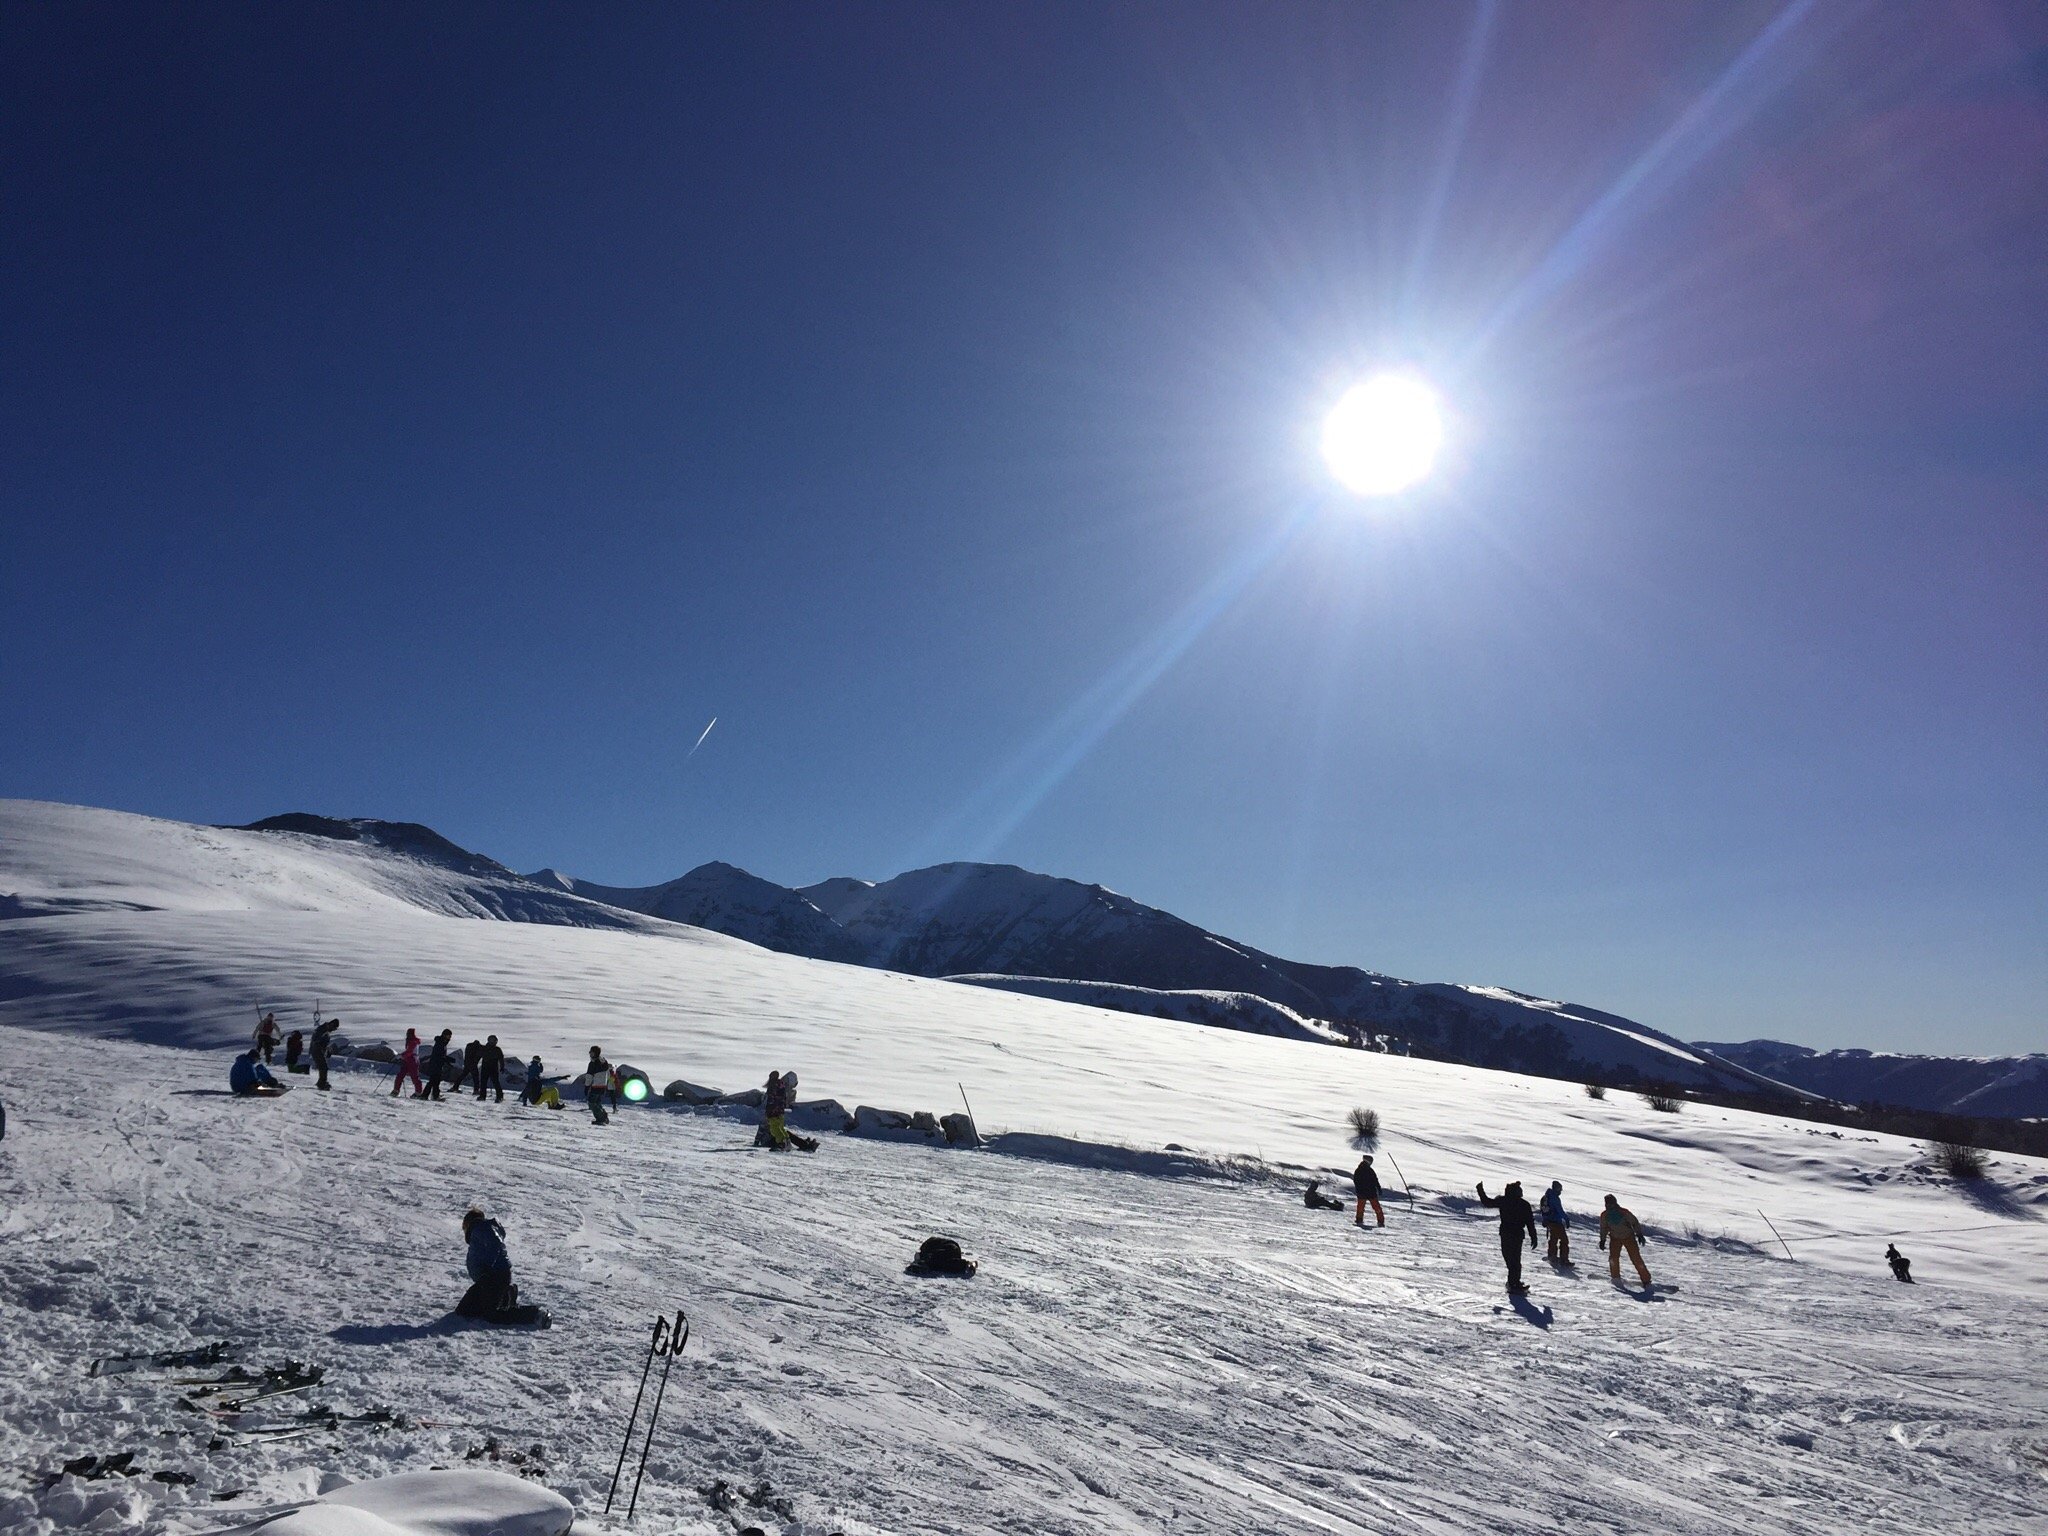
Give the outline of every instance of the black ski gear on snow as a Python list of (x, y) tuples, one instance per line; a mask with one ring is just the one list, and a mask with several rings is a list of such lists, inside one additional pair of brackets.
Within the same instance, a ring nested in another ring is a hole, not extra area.
[(1500, 1241), (1502, 1254), (1508, 1273), (1508, 1291), (1519, 1294), (1528, 1290), (1521, 1277), (1521, 1248), (1525, 1234), (1529, 1248), (1533, 1249), (1537, 1242), (1533, 1209), (1523, 1196), (1521, 1184), (1517, 1181), (1508, 1183), (1498, 1200), (1487, 1196), (1482, 1182), (1477, 1188), (1480, 1204), (1500, 1211)]
[(1905, 1283), (1913, 1283), (1910, 1271), (1910, 1260), (1899, 1251), (1894, 1244), (1888, 1244), (1885, 1256), (1896, 1280)]

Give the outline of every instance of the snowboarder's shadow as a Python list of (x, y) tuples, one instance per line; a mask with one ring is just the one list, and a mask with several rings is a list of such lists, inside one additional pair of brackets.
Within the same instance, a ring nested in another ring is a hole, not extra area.
[(452, 1312), (442, 1317), (426, 1323), (346, 1324), (331, 1330), (329, 1337), (340, 1343), (353, 1345), (384, 1346), (465, 1331), (471, 1323)]
[(1549, 1306), (1537, 1307), (1525, 1295), (1513, 1295), (1511, 1301), (1514, 1311), (1526, 1321), (1543, 1330), (1548, 1330), (1553, 1320), (1553, 1311)]

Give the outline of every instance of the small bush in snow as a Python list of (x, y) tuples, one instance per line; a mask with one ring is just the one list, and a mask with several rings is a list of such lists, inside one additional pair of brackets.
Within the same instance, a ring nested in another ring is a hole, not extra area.
[(1354, 1139), (1362, 1143), (1369, 1143), (1377, 1140), (1380, 1130), (1380, 1118), (1375, 1110), (1361, 1106), (1353, 1108), (1349, 1113), (1347, 1121)]
[(1589, 1099), (1598, 1100), (1604, 1100), (1606, 1093), (1606, 1089), (1604, 1085), (1597, 1083), (1589, 1082), (1584, 1085), (1585, 1094)]
[(1682, 1101), (1671, 1092), (1660, 1090), (1651, 1090), (1640, 1095), (1642, 1101), (1652, 1109), (1660, 1112), (1677, 1113), (1681, 1109)]
[(1988, 1160), (1983, 1151), (1969, 1144), (1955, 1141), (1936, 1141), (1929, 1145), (1930, 1155), (1937, 1169), (1954, 1179), (1971, 1180), (1982, 1178), (1988, 1173)]

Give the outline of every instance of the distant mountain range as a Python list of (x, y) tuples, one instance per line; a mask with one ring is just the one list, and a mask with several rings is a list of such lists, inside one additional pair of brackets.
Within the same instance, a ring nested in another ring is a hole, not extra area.
[(417, 824), (291, 814), (243, 828), (340, 840), (460, 873), (457, 897), (471, 915), (598, 927), (655, 919), (705, 928), (782, 952), (1057, 998), (1102, 1008), (1313, 1041), (1392, 1049), (1448, 1061), (1552, 1077), (1872, 1101), (1979, 1116), (2048, 1116), (2048, 1056), (1985, 1060), (1816, 1051), (1775, 1041), (1695, 1045), (1615, 1014), (1497, 987), (1410, 981), (1359, 968), (1290, 962), (1104, 888), (1005, 865), (949, 862), (876, 883), (842, 876), (799, 888), (784, 887), (724, 862), (708, 863), (662, 885), (611, 887), (548, 869), (522, 876)]
[(1953, 1058), (1844, 1049), (1823, 1052), (1790, 1043), (1760, 1039), (1740, 1043), (1700, 1044), (1700, 1049), (1787, 1083), (1848, 1103), (1878, 1103), (1981, 1117), (2048, 1118), (2048, 1054), (1990, 1058)]

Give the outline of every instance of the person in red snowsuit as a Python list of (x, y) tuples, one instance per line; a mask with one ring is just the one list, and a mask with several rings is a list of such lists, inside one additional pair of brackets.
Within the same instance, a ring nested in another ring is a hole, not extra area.
[(419, 1068), (419, 1056), (420, 1042), (416, 1029), (408, 1028), (404, 1047), (397, 1064), (397, 1069), (391, 1096), (397, 1097), (408, 1076), (413, 1084), (415, 1096), (420, 1095), (424, 1090)]

